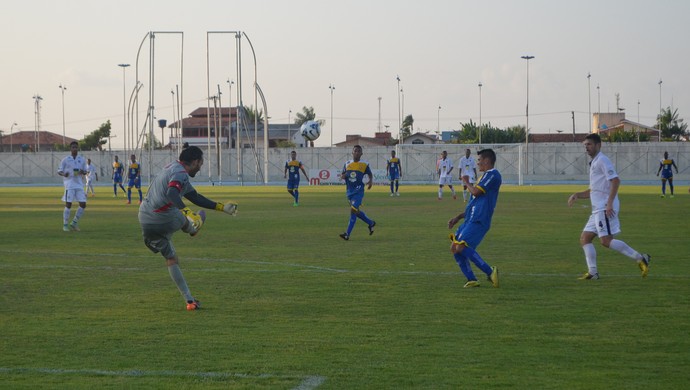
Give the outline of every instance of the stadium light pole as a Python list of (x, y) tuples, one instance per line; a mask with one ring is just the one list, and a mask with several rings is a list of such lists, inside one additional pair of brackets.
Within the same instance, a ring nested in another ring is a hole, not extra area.
[(290, 142), (291, 142), (291, 113), (292, 113), (291, 109), (289, 109), (288, 116), (288, 134), (287, 141)]
[(10, 151), (12, 154), (13, 150), (13, 128), (18, 125), (17, 124), (16, 122), (13, 122), (12, 126), (11, 124), (10, 135)]
[(659, 121), (658, 119), (659, 125), (659, 130), (661, 130), (661, 124), (662, 106), (662, 88), (661, 88), (663, 81), (660, 79), (658, 83), (659, 87), (659, 108), (660, 106), (659, 115)]
[(397, 84), (398, 98), (398, 129), (399, 143), (402, 144), (403, 142), (402, 132), (401, 105), (401, 89), (400, 84), (401, 80), (399, 76), (400, 75), (396, 75)]
[(597, 133), (599, 133), (600, 125), (600, 116), (601, 112), (600, 101), (600, 87), (598, 83), (596, 88), (597, 90), (598, 108), (598, 112), (597, 110), (598, 115), (597, 128)]
[(480, 145), (482, 142), (482, 86), (483, 86), (482, 82), (478, 82), (479, 94), (479, 122), (478, 137), (478, 141)]
[(529, 131), (529, 60), (533, 59), (536, 57), (527, 55), (525, 56), (521, 56), (522, 59), (526, 60), (527, 67), (526, 88), (526, 127), (525, 131), (526, 135), (526, 140), (525, 144), (526, 148), (526, 157), (525, 161), (526, 173), (529, 169), (528, 163)]
[(588, 71), (587, 77), (588, 83), (588, 99), (589, 115), (590, 129), (590, 133), (592, 133), (592, 124), (591, 105), (591, 75)]
[(65, 112), (64, 99), (64, 95), (65, 91), (67, 88), (61, 84), (59, 86), (60, 90), (61, 88), (62, 100), (62, 118), (63, 138), (63, 148), (66, 144), (65, 135)]
[(330, 93), (330, 145), (332, 148), (333, 144), (333, 93), (335, 89), (335, 87), (331, 84), (329, 85)]
[(437, 112), (437, 134), (440, 134), (440, 113), (441, 107), (439, 104)]
[[(124, 134), (125, 150), (127, 150), (127, 110), (126, 87), (126, 80), (125, 69), (131, 65), (129, 64), (122, 63), (117, 65), (122, 68), (123, 72), (123, 126)], [(108, 145), (109, 143), (109, 151), (112, 151), (111, 138), (109, 135)]]

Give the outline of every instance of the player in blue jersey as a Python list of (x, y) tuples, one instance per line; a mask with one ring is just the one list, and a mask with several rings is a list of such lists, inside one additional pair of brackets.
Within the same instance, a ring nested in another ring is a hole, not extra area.
[(127, 193), (123, 185), (123, 178), (124, 166), (119, 160), (118, 156), (116, 155), (112, 164), (112, 177), (113, 183), (114, 197), (117, 197), (117, 189), (118, 185), (122, 189), (123, 193)]
[(139, 205), (142, 201), (141, 180), (141, 165), (136, 161), (136, 157), (133, 153), (130, 157), (131, 161), (128, 168), (128, 180), (127, 195), (128, 199), (127, 204), (131, 204), (131, 197), (132, 187), (134, 187), (138, 190), (139, 198)]
[(677, 174), (678, 173), (678, 169), (673, 159), (668, 159), (668, 152), (664, 152), (664, 159), (660, 160), (660, 164), (659, 168), (657, 172), (657, 177), (661, 172), (662, 188), (662, 193), (661, 197), (664, 198), (666, 193), (666, 182), (668, 181), (671, 193), (670, 197), (674, 198), (673, 173), (673, 168), (675, 168)]
[(287, 191), (292, 195), (294, 199), (293, 206), (299, 206), (299, 190), (300, 175), (299, 171), (301, 170), (305, 177), (308, 182), (309, 178), (307, 174), (301, 161), (296, 160), (296, 151), (291, 151), (291, 160), (286, 161), (284, 171), (284, 178), (288, 178), (287, 187)]
[(361, 209), (365, 189), (364, 176), (368, 177), (367, 189), (370, 190), (373, 184), (373, 175), (368, 162), (360, 160), (363, 153), (361, 145), (354, 145), (352, 153), (353, 159), (346, 162), (341, 173), (341, 179), (345, 180), (347, 198), (350, 205), (350, 217), (348, 227), (345, 233), (340, 234), (340, 237), (345, 240), (349, 240), (351, 233), (358, 218), (367, 223), (370, 235), (374, 234), (374, 227), (377, 223), (370, 219)]
[(492, 216), (497, 203), (498, 195), (502, 180), (501, 176), (498, 170), (494, 168), (497, 154), (491, 149), (485, 149), (478, 152), (477, 167), (484, 172), (476, 186), (470, 182), (468, 174), (462, 177), (463, 183), (472, 196), (464, 211), (457, 216), (448, 221), (448, 228), (451, 228), (464, 217), (464, 222), (458, 227), (454, 235), (449, 236), (452, 240), (451, 251), (463, 274), (468, 280), (464, 288), (481, 286), (471, 269), (470, 261), (487, 275), (488, 279), (494, 287), (499, 287), (498, 271), (496, 267), (492, 267), (481, 258), (476, 249), (490, 228)]
[(391, 151), (391, 158), (387, 161), (387, 165), (386, 167), (390, 182), (390, 189), (391, 193), (390, 196), (399, 196), (399, 180), (402, 176), (402, 168), (400, 159), (396, 155), (396, 151)]

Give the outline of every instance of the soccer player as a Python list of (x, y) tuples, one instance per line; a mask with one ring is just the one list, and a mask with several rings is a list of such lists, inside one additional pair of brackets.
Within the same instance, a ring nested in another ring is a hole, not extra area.
[[(284, 169), (284, 178), (288, 178), (287, 187), (287, 191), (292, 195), (294, 199), (293, 206), (295, 207), (299, 205), (299, 189), (300, 175), (299, 171), (301, 170), (305, 177), (308, 182), (309, 178), (307, 174), (301, 161), (296, 160), (296, 151), (291, 151), (291, 160), (286, 161)], [(288, 175), (288, 170), (289, 172), (289, 178)]]
[(472, 195), (464, 211), (447, 222), (449, 230), (459, 221), (464, 218), (464, 222), (457, 228), (455, 234), (450, 236), (452, 241), (451, 252), (467, 280), (465, 288), (477, 287), (481, 286), (472, 269), (470, 262), (474, 263), (487, 277), (494, 287), (499, 287), (498, 271), (496, 267), (492, 267), (481, 258), (476, 249), (490, 228), (492, 216), (496, 206), (499, 190), (502, 182), (502, 178), (499, 172), (495, 167), (496, 155), (492, 149), (485, 149), (478, 152), (477, 164), (480, 170), (484, 172), (476, 186), (469, 181), (469, 175), (462, 176), (463, 183)]
[(456, 194), (452, 184), (452, 178), (451, 174), (453, 167), (452, 160), (447, 158), (447, 151), (443, 151), (441, 154), (441, 159), (438, 160), (437, 165), (437, 172), (439, 176), (438, 200), (442, 200), (443, 192), (443, 186), (446, 185), (450, 188), (453, 199), (456, 199)]
[(132, 187), (136, 187), (138, 191), (139, 197), (139, 204), (143, 203), (142, 202), (141, 179), (141, 165), (136, 161), (136, 157), (133, 153), (130, 157), (131, 161), (128, 168), (128, 180), (127, 195), (128, 199), (127, 204), (131, 204), (131, 197)]
[[(61, 161), (57, 174), (63, 177), (64, 191), (62, 199), (65, 203), (65, 207), (63, 211), (63, 231), (79, 231), (78, 222), (82, 216), (86, 207), (86, 195), (82, 178), (87, 172), (86, 163), (83, 157), (78, 155), (78, 151), (79, 145), (77, 141), (72, 141), (70, 145), (71, 154), (63, 159)], [(69, 222), (72, 204), (74, 201), (78, 202), (79, 206), (70, 224)]]
[(112, 177), (113, 183), (114, 197), (117, 197), (117, 189), (118, 185), (122, 189), (123, 193), (127, 193), (123, 185), (123, 179), (122, 175), (124, 170), (124, 166), (119, 160), (117, 155), (116, 155), (112, 164)]
[(597, 264), (596, 251), (592, 243), (595, 236), (598, 236), (601, 243), (604, 247), (612, 249), (636, 261), (641, 271), (643, 278), (647, 276), (649, 269), (650, 256), (646, 254), (641, 254), (620, 240), (614, 239), (614, 235), (621, 232), (619, 217), (620, 203), (617, 195), (620, 184), (620, 180), (614, 166), (606, 155), (601, 152), (601, 138), (597, 133), (586, 135), (584, 143), (586, 153), (593, 159), (590, 163), (590, 182), (589, 189), (572, 194), (568, 199), (568, 205), (572, 206), (577, 199), (590, 199), (592, 207), (592, 213), (580, 236), (580, 243), (584, 251), (588, 270), (579, 280), (594, 280), (599, 279)]
[(396, 153), (393, 149), (391, 152), (391, 158), (387, 161), (387, 165), (386, 167), (390, 182), (390, 189), (391, 193), (390, 196), (399, 196), (399, 180), (402, 176), (402, 170), (400, 158), (396, 157)]
[(141, 227), (145, 245), (154, 253), (160, 252), (165, 259), (170, 275), (186, 302), (186, 310), (195, 310), (201, 307), (199, 301), (194, 298), (179, 267), (179, 259), (172, 242), (172, 235), (179, 229), (193, 237), (199, 232), (205, 220), (205, 214), (203, 210), (195, 213), (186, 206), (182, 199), (182, 196), (199, 207), (221, 211), (235, 216), (237, 209), (237, 204), (231, 201), (224, 204), (212, 201), (197, 192), (190, 182), (190, 177), (195, 177), (203, 165), (203, 151), (195, 145), (182, 150), (178, 161), (169, 164), (152, 180), (144, 200), (140, 206), (138, 216)]
[(674, 197), (673, 174), (673, 168), (675, 168), (677, 174), (678, 173), (678, 169), (673, 159), (668, 159), (668, 152), (664, 152), (664, 159), (660, 160), (660, 164), (659, 168), (657, 172), (657, 177), (661, 171), (662, 193), (661, 198), (665, 198), (666, 188), (666, 181), (668, 181), (671, 193), (670, 197), (673, 198)]
[(96, 197), (95, 196), (95, 192), (93, 184), (94, 179), (98, 182), (98, 175), (95, 166), (91, 162), (91, 158), (87, 159), (86, 172), (86, 195), (88, 195), (90, 189), (92, 196)]
[[(474, 184), (477, 176), (476, 164), (475, 160), (471, 155), (471, 149), (467, 148), (464, 156), (460, 158), (458, 166), (460, 171), (459, 174), (459, 178), (462, 182), (462, 176), (468, 176), (470, 184)], [(463, 184), (463, 201), (467, 202), (468, 195), (471, 197), (467, 190), (467, 186)]]
[(351, 233), (358, 218), (367, 223), (370, 235), (374, 234), (374, 227), (377, 223), (370, 219), (361, 209), (365, 189), (363, 180), (366, 175), (369, 180), (367, 184), (367, 189), (370, 190), (373, 184), (373, 174), (367, 161), (360, 161), (363, 153), (361, 145), (354, 145), (352, 153), (352, 160), (348, 160), (345, 164), (341, 175), (341, 179), (345, 180), (346, 188), (346, 194), (350, 208), (350, 217), (347, 231), (341, 234), (340, 237), (345, 240), (349, 240)]

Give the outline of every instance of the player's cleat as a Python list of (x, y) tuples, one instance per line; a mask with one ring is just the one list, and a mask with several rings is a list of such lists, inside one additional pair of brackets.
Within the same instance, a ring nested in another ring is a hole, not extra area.
[(392, 193), (391, 192), (390, 197), (394, 197), (395, 195), (396, 194)]
[(201, 308), (201, 305), (199, 301), (195, 299), (194, 300), (188, 301), (187, 300), (186, 309), (189, 311), (197, 310)]
[(397, 192), (394, 194), (399, 197), (401, 195), (399, 194), (401, 193)]
[(76, 222), (72, 222), (69, 226), (69, 228), (73, 231), (79, 232), (80, 230)]
[(674, 197), (673, 193), (671, 196), (670, 194), (670, 198), (674, 198)]
[(128, 200), (126, 203), (127, 204), (131, 204), (131, 201)]
[(63, 224), (63, 231), (67, 232), (71, 231), (68, 225), (69, 224)]
[(349, 239), (349, 235), (347, 233), (343, 233), (339, 235), (343, 240), (348, 241)]
[(454, 193), (453, 195), (453, 199), (456, 200), (457, 198), (457, 197)]
[(493, 287), (498, 288), (499, 286), (499, 277), (497, 267), (491, 267), (492, 271), (493, 272), (489, 275), (488, 280), (492, 283)]
[(299, 205), (299, 203), (295, 202), (293, 202), (293, 207), (298, 207)]
[(599, 279), (599, 273), (591, 274), (588, 272), (585, 273), (585, 274), (578, 278), (578, 280), (595, 280)]
[(469, 281), (462, 287), (467, 288), (480, 287), (480, 283), (478, 281), (474, 280), (471, 280)]
[(663, 194), (659, 197), (664, 198), (665, 198), (665, 194), (664, 196)]
[(641, 271), (642, 278), (646, 278), (649, 271), (649, 264), (651, 260), (651, 256), (647, 254), (642, 254), (642, 260), (638, 260), (638, 265)]
[(442, 199), (442, 197), (438, 197), (438, 200), (441, 201)]
[(372, 220), (372, 224), (368, 226), (369, 234), (370, 235), (372, 235), (374, 232), (374, 227), (376, 226), (376, 222)]

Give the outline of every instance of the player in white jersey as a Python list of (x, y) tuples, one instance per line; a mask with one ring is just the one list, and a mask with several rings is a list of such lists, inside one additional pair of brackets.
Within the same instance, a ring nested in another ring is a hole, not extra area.
[(443, 151), (441, 154), (441, 158), (437, 162), (437, 172), (439, 176), (438, 200), (442, 200), (443, 192), (443, 186), (446, 185), (450, 188), (453, 199), (456, 199), (456, 194), (452, 184), (452, 177), (451, 173), (453, 169), (452, 159), (447, 158), (447, 151)]
[(85, 179), (86, 177), (86, 188), (85, 190), (87, 197), (90, 190), (93, 197), (95, 195), (95, 191), (93, 185), (94, 178), (98, 182), (98, 177), (97, 172), (95, 166), (91, 162), (91, 158), (87, 159), (86, 172)]
[[(57, 174), (63, 177), (64, 191), (62, 199), (65, 203), (65, 207), (63, 211), (63, 231), (79, 231), (78, 222), (83, 214), (86, 207), (86, 194), (84, 191), (84, 185), (82, 177), (86, 172), (86, 163), (83, 157), (78, 155), (78, 142), (73, 140), (70, 144), (71, 154), (63, 159), (60, 164)], [(69, 221), (73, 201), (79, 202), (79, 207), (71, 223)]]
[[(462, 176), (468, 176), (468, 180), (470, 184), (474, 184), (477, 176), (476, 163), (475, 159), (471, 155), (471, 151), (468, 147), (464, 156), (460, 158), (458, 166), (459, 171), (459, 179), (462, 183)], [(467, 186), (463, 183), (463, 201), (466, 202), (472, 195), (467, 190)]]
[(650, 256), (646, 254), (641, 254), (622, 241), (614, 238), (615, 235), (621, 232), (619, 217), (620, 203), (617, 195), (620, 184), (620, 180), (613, 165), (607, 156), (601, 153), (601, 137), (594, 133), (586, 136), (584, 143), (587, 154), (593, 159), (590, 163), (590, 186), (587, 190), (572, 194), (568, 200), (568, 205), (572, 206), (577, 199), (591, 199), (592, 212), (586, 225), (581, 233), (580, 242), (584, 251), (588, 270), (580, 279), (588, 280), (599, 279), (597, 266), (596, 251), (592, 243), (594, 237), (598, 236), (602, 245), (621, 253), (636, 261), (641, 271), (643, 278), (647, 276), (649, 269)]

